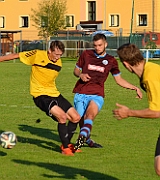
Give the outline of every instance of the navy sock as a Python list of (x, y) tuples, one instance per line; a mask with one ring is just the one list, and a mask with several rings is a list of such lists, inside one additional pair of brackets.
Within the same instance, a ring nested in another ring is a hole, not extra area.
[(75, 132), (77, 127), (77, 123), (74, 123), (70, 121), (68, 123), (68, 136), (69, 144)]
[(58, 123), (58, 128), (59, 136), (64, 148), (68, 148), (69, 141), (68, 138), (68, 127), (67, 127), (65, 122), (64, 124)]

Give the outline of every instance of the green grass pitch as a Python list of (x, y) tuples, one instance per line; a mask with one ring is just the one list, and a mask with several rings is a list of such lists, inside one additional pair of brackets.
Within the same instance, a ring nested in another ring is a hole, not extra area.
[[(154, 158), (155, 146), (160, 127), (160, 119), (146, 119), (130, 118), (119, 121), (113, 118), (112, 111), (115, 107), (116, 102), (123, 104), (135, 109), (145, 108), (148, 106), (145, 92), (142, 100), (137, 100), (135, 91), (127, 90), (118, 86), (110, 75), (105, 84), (105, 102), (101, 111), (95, 119), (92, 132), (92, 138), (97, 142), (103, 145), (103, 149), (93, 149), (86, 146), (82, 147), (83, 153), (76, 153), (74, 157), (66, 157), (61, 154), (59, 146), (61, 145), (57, 132), (57, 123), (53, 121), (37, 108), (34, 104), (32, 98), (29, 93), (29, 82), (31, 67), (23, 64), (17, 60), (14, 62), (6, 62), (0, 63), (0, 132), (7, 131), (13, 131), (18, 137), (18, 144), (12, 149), (4, 149), (0, 146), (0, 156), (1, 168), (0, 179), (9, 180), (47, 180), (51, 179), (58, 180), (157, 180), (160, 178), (155, 174), (154, 167)], [(61, 93), (73, 104), (73, 97), (72, 90), (76, 82), (77, 78), (72, 75), (76, 60), (72, 59), (63, 59), (63, 67), (57, 80), (57, 86)], [(119, 63), (120, 68), (122, 72), (122, 77), (136, 85), (139, 86), (139, 80), (135, 75), (131, 74)], [(72, 141), (75, 142), (79, 131), (78, 127)], [(37, 118), (42, 122), (36, 123)]]

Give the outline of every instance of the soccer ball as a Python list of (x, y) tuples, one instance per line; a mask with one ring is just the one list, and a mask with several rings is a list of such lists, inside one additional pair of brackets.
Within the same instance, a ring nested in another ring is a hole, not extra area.
[(17, 138), (15, 134), (16, 133), (14, 133), (10, 131), (5, 131), (7, 132), (3, 132), (0, 136), (0, 143), (3, 148), (7, 149), (11, 149), (15, 146), (17, 142)]

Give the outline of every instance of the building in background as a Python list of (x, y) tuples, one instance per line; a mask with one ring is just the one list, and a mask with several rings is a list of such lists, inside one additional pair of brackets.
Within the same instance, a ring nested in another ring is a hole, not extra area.
[[(67, 0), (66, 26), (66, 31), (83, 31), (87, 32), (99, 30), (108, 30), (112, 32), (116, 36), (128, 36), (132, 33), (147, 32), (151, 31), (156, 32), (160, 32), (160, 0)], [(30, 17), (32, 12), (31, 13), (31, 8), (35, 9), (37, 8), (37, 4), (41, 0), (0, 0), (0, 31), (21, 31), (23, 40), (39, 40), (37, 29), (33, 25), (33, 23)], [(20, 33), (15, 33), (12, 40), (20, 40)]]

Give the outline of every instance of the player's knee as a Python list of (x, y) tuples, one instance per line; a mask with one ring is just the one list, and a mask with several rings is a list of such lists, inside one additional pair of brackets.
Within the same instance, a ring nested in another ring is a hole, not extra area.
[(81, 118), (79, 114), (77, 113), (74, 118), (73, 121), (74, 123), (78, 123), (79, 122)]
[(86, 112), (85, 117), (84, 115), (84, 119), (89, 119), (94, 120), (96, 116), (98, 113)]
[(59, 123), (66, 123), (67, 119), (67, 117), (65, 113), (64, 113), (60, 115), (58, 119)]

